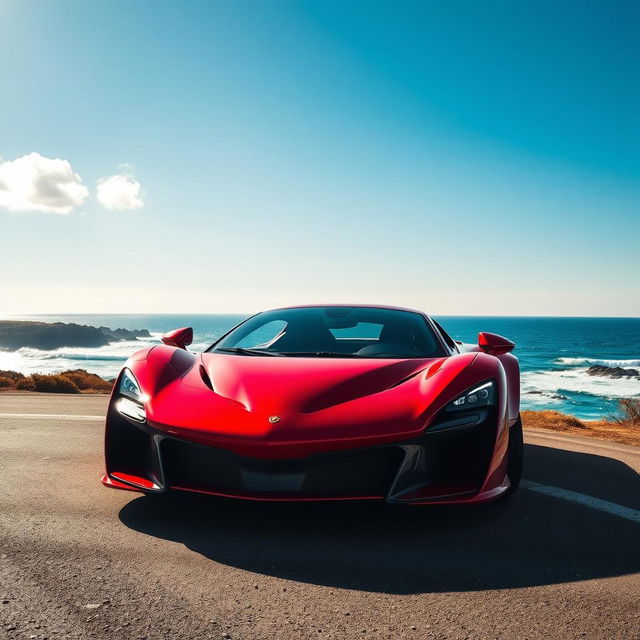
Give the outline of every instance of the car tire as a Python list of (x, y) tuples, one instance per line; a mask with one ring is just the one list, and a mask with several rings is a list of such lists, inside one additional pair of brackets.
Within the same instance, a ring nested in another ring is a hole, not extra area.
[(510, 487), (505, 495), (511, 495), (517, 490), (522, 476), (524, 452), (523, 433), (522, 422), (519, 414), (516, 421), (511, 427), (509, 433), (509, 442), (507, 456), (508, 456), (507, 467), (507, 473), (510, 483)]

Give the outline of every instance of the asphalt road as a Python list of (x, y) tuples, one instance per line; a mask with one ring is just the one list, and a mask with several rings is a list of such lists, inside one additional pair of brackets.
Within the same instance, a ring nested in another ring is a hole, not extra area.
[(512, 639), (523, 638), (640, 638), (640, 449), (528, 432), (525, 471), (529, 485), (506, 503), (471, 507), (393, 508), (380, 504), (261, 505), (195, 495), (150, 497), (103, 488), (98, 479), (102, 470), (102, 421), (106, 397), (0, 394), (0, 633), (9, 638), (231, 638), (235, 639), (362, 638)]

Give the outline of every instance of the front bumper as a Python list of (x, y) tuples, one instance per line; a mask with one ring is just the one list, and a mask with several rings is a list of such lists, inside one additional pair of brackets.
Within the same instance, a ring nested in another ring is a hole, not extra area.
[(244, 499), (268, 501), (293, 501), (379, 499), (394, 503), (418, 504), (487, 501), (498, 497), (510, 487), (506, 475), (494, 472), (505, 465), (496, 459), (498, 426), (497, 411), (483, 409), (451, 426), (450, 415), (440, 414), (421, 437), (414, 440), (371, 447), (321, 453), (302, 458), (276, 460), (246, 457), (222, 448), (207, 446), (171, 436), (146, 424), (133, 423), (118, 413), (112, 405), (107, 420), (106, 454), (107, 470), (102, 482), (107, 486), (150, 493), (180, 490)]

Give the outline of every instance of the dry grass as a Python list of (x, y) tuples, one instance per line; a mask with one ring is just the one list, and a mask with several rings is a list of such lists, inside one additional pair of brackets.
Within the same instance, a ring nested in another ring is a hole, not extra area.
[(624, 427), (640, 429), (640, 398), (631, 398), (627, 399), (620, 400), (620, 407), (621, 415), (613, 418), (614, 422)]
[(522, 411), (523, 428), (546, 429), (574, 433), (581, 433), (587, 430), (587, 425), (582, 421), (572, 416), (551, 410), (541, 410), (537, 411)]
[(22, 391), (57, 393), (110, 393), (113, 383), (81, 369), (70, 370), (57, 374), (34, 374), (27, 376), (14, 371), (0, 371), (0, 390), (5, 391), (17, 390)]
[(620, 401), (620, 415), (606, 419), (594, 421), (583, 421), (572, 416), (549, 410), (537, 411), (522, 411), (523, 425), (525, 429), (540, 429), (607, 440), (629, 445), (640, 446), (640, 399), (633, 398)]

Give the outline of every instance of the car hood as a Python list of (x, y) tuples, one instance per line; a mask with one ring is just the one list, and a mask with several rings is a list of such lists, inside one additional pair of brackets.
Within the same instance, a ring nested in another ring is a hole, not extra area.
[(308, 453), (315, 443), (340, 442), (339, 447), (365, 445), (361, 440), (409, 436), (423, 430), (431, 414), (439, 409), (451, 394), (450, 383), (473, 361), (474, 353), (445, 358), (393, 360), (385, 359), (341, 358), (264, 357), (228, 354), (205, 353), (195, 358), (186, 372), (167, 378), (152, 392), (147, 411), (149, 424), (181, 437), (236, 450), (248, 455), (265, 456), (265, 445), (298, 445)]
[(439, 361), (431, 359), (389, 360), (344, 358), (259, 357), (210, 354), (202, 354), (203, 364), (215, 392), (222, 397), (238, 402), (249, 412), (286, 413), (313, 413), (379, 393), (394, 387)]

